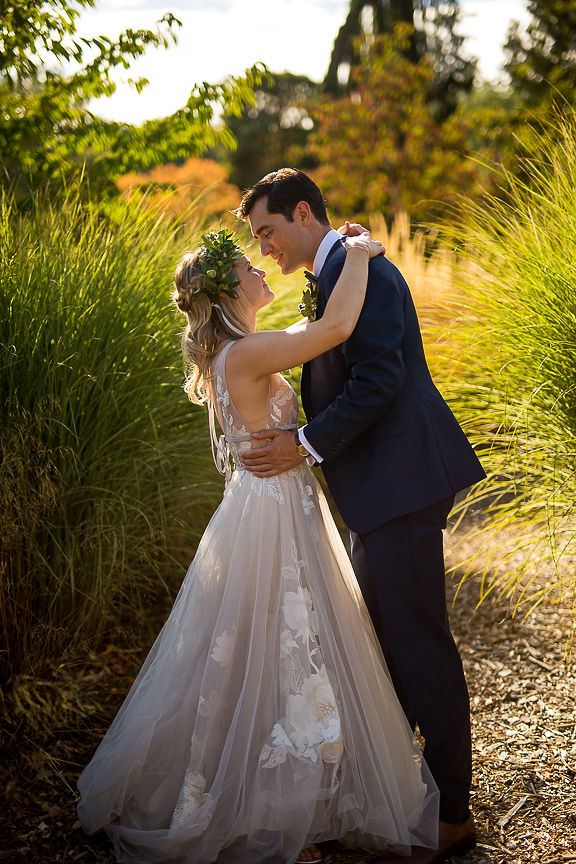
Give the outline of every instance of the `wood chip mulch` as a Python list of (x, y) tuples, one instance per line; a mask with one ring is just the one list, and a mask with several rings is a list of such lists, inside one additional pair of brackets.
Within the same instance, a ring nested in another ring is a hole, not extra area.
[[(511, 617), (504, 602), (486, 601), (477, 608), (478, 584), (473, 578), (463, 584), (451, 613), (452, 626), (465, 664), (472, 702), (474, 764), (473, 810), (480, 840), (476, 849), (452, 861), (461, 864), (576, 864), (576, 664), (571, 664), (566, 642), (574, 612), (548, 600), (525, 620)], [(56, 704), (61, 718), (55, 729), (50, 721), (33, 735), (26, 731), (26, 703), (22, 701), (22, 717), (13, 724), (11, 736), (3, 740), (0, 783), (0, 861), (33, 864), (115, 864), (108, 842), (104, 837), (86, 838), (77, 822), (75, 781), (115, 713), (146, 652), (146, 645), (127, 648), (110, 645), (104, 652), (84, 658), (80, 664), (55, 672), (53, 681), (45, 682), (43, 698), (53, 717)], [(369, 864), (370, 854), (328, 847), (324, 860), (328, 864)], [(457, 534), (447, 538), (448, 561), (459, 538)], [(448, 586), (449, 597), (455, 593), (456, 581)]]

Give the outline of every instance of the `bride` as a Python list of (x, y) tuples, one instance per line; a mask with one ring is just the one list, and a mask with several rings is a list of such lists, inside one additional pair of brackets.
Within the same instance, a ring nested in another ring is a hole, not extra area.
[[(353, 331), (364, 301), (370, 259), (383, 249), (366, 234), (346, 239), (346, 261), (321, 320), (304, 319), (282, 331), (255, 332), (256, 313), (274, 299), (263, 271), (252, 266), (229, 232), (204, 234), (204, 247), (184, 255), (176, 271), (174, 300), (189, 321), (183, 339), (184, 354), (194, 370), (185, 387), (192, 402), (208, 401), (213, 450), (219, 469), (228, 476), (223, 499), (207, 527), (170, 614), (110, 729), (79, 779), (79, 819), (88, 834), (103, 829), (113, 841), (118, 862), (188, 864), (243, 864), (308, 862), (322, 860), (318, 843), (335, 839), (349, 846), (408, 853), (412, 844), (435, 847), (438, 819), (438, 793), (395, 695), (347, 555), (315, 477), (306, 462), (278, 476), (260, 479), (243, 470), (237, 454), (263, 442), (251, 440), (251, 432), (267, 427), (297, 429), (297, 396), (280, 372), (303, 363), (346, 340)], [(216, 437), (214, 413), (224, 434)]]

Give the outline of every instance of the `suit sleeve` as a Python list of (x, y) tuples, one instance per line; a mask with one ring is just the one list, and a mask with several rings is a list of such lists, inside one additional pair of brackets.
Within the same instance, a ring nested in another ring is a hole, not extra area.
[[(341, 346), (349, 373), (349, 378), (340, 394), (303, 428), (306, 438), (318, 453), (327, 461), (338, 455), (369, 427), (386, 415), (392, 401), (403, 386), (405, 371), (402, 349), (404, 333), (404, 288), (402, 278), (390, 265), (384, 267), (371, 262), (366, 299), (357, 325), (351, 337)], [(330, 280), (329, 294), (337, 278), (338, 272), (335, 278)]]

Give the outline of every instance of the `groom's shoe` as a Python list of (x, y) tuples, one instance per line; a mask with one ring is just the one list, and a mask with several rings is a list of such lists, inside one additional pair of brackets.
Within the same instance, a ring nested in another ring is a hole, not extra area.
[(421, 847), (412, 847), (412, 852), (408, 857), (392, 854), (385, 854), (371, 860), (370, 864), (422, 864), (438, 864), (453, 856), (465, 853), (476, 845), (476, 835), (473, 817), (471, 816), (463, 823), (453, 824), (439, 821), (438, 847), (434, 850)]

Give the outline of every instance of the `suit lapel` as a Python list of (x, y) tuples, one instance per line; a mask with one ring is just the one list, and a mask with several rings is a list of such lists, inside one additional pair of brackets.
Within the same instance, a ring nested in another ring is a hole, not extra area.
[(322, 277), (322, 273), (325, 272), (325, 268), (327, 263), (334, 254), (343, 247), (342, 241), (338, 240), (333, 245), (330, 249), (327, 255), (319, 277), (320, 280)]
[[(317, 282), (318, 298), (318, 311), (317, 318), (322, 316), (327, 300), (324, 289), (326, 282), (322, 275), (326, 273), (325, 267), (330, 258), (342, 247), (342, 242), (337, 240), (330, 249), (326, 258)], [(310, 364), (314, 361), (309, 361), (303, 364), (301, 378), (301, 395), (304, 409), (306, 413), (310, 386)]]
[(320, 317), (323, 314), (327, 300), (325, 289), (326, 285), (326, 279), (322, 277), (326, 272), (326, 265), (332, 256), (342, 249), (342, 241), (337, 240), (330, 249), (326, 258), (318, 279), (317, 285), (318, 295), (318, 312)]

